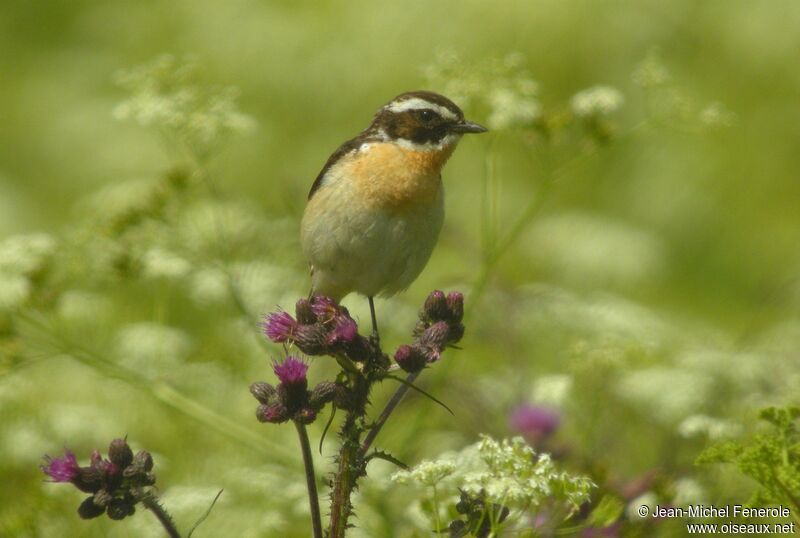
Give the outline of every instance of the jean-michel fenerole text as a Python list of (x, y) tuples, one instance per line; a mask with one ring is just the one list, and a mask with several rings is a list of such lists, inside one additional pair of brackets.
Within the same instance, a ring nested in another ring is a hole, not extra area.
[(687, 507), (682, 507), (664, 506), (656, 505), (653, 510), (651, 516), (655, 518), (705, 518), (724, 517), (728, 518), (732, 517), (755, 518), (789, 518), (791, 515), (789, 508), (783, 506), (769, 507), (749, 507), (741, 505), (728, 505), (719, 507), (704, 505), (691, 505)]

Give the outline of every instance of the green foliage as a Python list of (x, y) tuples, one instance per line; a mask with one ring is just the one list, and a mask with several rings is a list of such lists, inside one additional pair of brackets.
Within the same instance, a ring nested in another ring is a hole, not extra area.
[(748, 502), (750, 506), (758, 507), (776, 504), (788, 506), (796, 519), (800, 509), (800, 430), (798, 430), (798, 418), (800, 418), (800, 408), (791, 406), (783, 408), (771, 407), (763, 409), (760, 413), (760, 418), (772, 426), (772, 431), (754, 436), (748, 443), (736, 442), (721, 443), (707, 448), (697, 459), (698, 464), (709, 464), (722, 463), (735, 465), (742, 473), (758, 483), (759, 487), (753, 494)]
[(608, 494), (603, 496), (592, 511), (589, 517), (589, 522), (590, 526), (598, 528), (605, 528), (618, 521), (623, 514), (625, 509), (625, 503), (619, 498), (613, 495)]

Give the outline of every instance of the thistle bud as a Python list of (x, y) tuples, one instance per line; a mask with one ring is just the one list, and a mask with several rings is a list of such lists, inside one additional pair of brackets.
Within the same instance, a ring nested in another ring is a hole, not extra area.
[(134, 503), (126, 499), (115, 498), (110, 501), (107, 508), (108, 517), (113, 520), (120, 520), (135, 513)]
[(264, 382), (256, 382), (250, 385), (250, 393), (262, 404), (268, 404), (273, 397), (275, 396), (276, 392), (275, 388), (271, 385)]
[(418, 346), (402, 345), (396, 350), (394, 358), (398, 365), (405, 371), (411, 373), (420, 371), (428, 362), (426, 355)]
[(422, 315), (423, 318), (435, 321), (447, 319), (449, 316), (449, 311), (446, 297), (442, 291), (438, 290), (434, 290), (429, 295), (424, 304)]
[(294, 337), (294, 343), (302, 352), (308, 355), (319, 355), (324, 354), (327, 350), (327, 332), (323, 326), (318, 323), (313, 325), (302, 325), (297, 327)]
[(96, 492), (92, 498), (95, 505), (99, 507), (105, 508), (113, 498), (111, 494), (105, 489), (101, 489), (97, 492)]
[(313, 324), (317, 322), (317, 316), (310, 301), (306, 299), (301, 299), (297, 301), (295, 309), (297, 320), (300, 324), (307, 325)]
[(336, 383), (328, 381), (322, 381), (313, 388), (309, 401), (309, 404), (312, 408), (319, 409), (329, 402), (333, 401), (339, 388)]
[(420, 344), (424, 346), (435, 350), (440, 351), (447, 345), (450, 331), (450, 326), (445, 321), (439, 321), (427, 328), (420, 338)]
[(144, 450), (140, 450), (133, 458), (133, 464), (143, 469), (148, 473), (153, 470), (153, 458), (148, 451)]
[(153, 460), (151, 454), (145, 450), (141, 450), (134, 455), (133, 462), (123, 472), (123, 476), (128, 478), (146, 473), (152, 470), (153, 466)]
[(82, 502), (77, 511), (80, 518), (85, 519), (91, 519), (101, 516), (105, 511), (105, 506), (97, 506), (94, 501), (94, 496), (88, 497)]
[(341, 346), (342, 350), (347, 357), (356, 362), (364, 362), (370, 357), (371, 351), (369, 340), (361, 335), (357, 335), (355, 339), (351, 342)]
[(132, 450), (125, 439), (114, 439), (109, 446), (108, 455), (110, 461), (119, 469), (123, 469), (123, 470), (131, 464), (133, 460), (133, 454)]
[(462, 321), (464, 313), (464, 297), (462, 293), (458, 292), (452, 292), (447, 295), (446, 301), (450, 320), (455, 323), (459, 323)]
[(263, 404), (258, 407), (256, 411), (256, 417), (260, 422), (267, 423), (281, 423), (287, 421), (289, 418), (287, 409), (281, 402), (276, 402), (271, 404), (265, 405)]
[(465, 326), (461, 323), (454, 323), (449, 326), (449, 329), (447, 339), (447, 344), (455, 344), (459, 342), (463, 337), (465, 330)]
[(102, 487), (105, 473), (97, 467), (93, 466), (79, 468), (78, 473), (72, 482), (79, 490), (88, 493), (95, 493)]

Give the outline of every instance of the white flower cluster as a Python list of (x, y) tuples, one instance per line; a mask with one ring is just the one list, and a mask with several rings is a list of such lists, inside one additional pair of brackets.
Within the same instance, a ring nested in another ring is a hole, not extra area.
[(166, 372), (174, 373), (175, 369), (180, 366), (192, 350), (193, 344), (191, 337), (185, 332), (179, 329), (156, 323), (148, 322), (140, 322), (126, 325), (119, 330), (116, 339), (116, 356), (128, 367), (146, 376), (155, 377), (162, 375)]
[(573, 383), (573, 379), (570, 375), (562, 374), (556, 374), (537, 377), (530, 395), (533, 402), (558, 406), (563, 405), (567, 400), (572, 390)]
[(32, 291), (31, 277), (43, 270), (55, 250), (56, 242), (51, 236), (41, 233), (11, 236), (0, 242), (0, 311), (17, 308), (27, 301)]
[(677, 421), (703, 406), (710, 396), (711, 391), (715, 384), (713, 376), (685, 369), (661, 367), (652, 367), (634, 371), (624, 374), (617, 384), (617, 393), (624, 399), (635, 405), (644, 407), (653, 417), (666, 423)]
[(104, 295), (99, 293), (81, 290), (68, 290), (61, 295), (58, 301), (57, 308), (58, 315), (64, 320), (75, 323), (84, 324), (96, 324), (98, 319), (104, 319), (110, 317), (113, 310), (113, 304), (110, 298)]
[(236, 102), (239, 92), (234, 88), (212, 88), (198, 83), (198, 66), (190, 61), (182, 63), (172, 56), (164, 55), (152, 63), (119, 73), (117, 82), (132, 93), (131, 97), (118, 105), (113, 112), (117, 119), (132, 119), (145, 126), (156, 126), (171, 132), (195, 151), (204, 155), (228, 133), (251, 130), (255, 124), (253, 119), (239, 111)]
[(736, 119), (736, 114), (731, 111), (720, 102), (712, 102), (700, 111), (700, 121), (704, 126), (713, 128), (718, 127), (729, 127), (733, 125)]
[(703, 435), (708, 437), (711, 440), (723, 440), (738, 437), (742, 432), (742, 426), (729, 420), (717, 418), (701, 414), (697, 414), (686, 417), (678, 426), (678, 431), (681, 436), (687, 438), (695, 437)]
[(536, 262), (557, 272), (563, 278), (578, 285), (630, 287), (660, 279), (668, 262), (667, 249), (658, 236), (632, 223), (588, 213), (562, 213), (540, 218), (527, 234), (526, 248), (529, 254)]
[(142, 257), (142, 270), (145, 277), (155, 279), (180, 279), (187, 275), (191, 270), (191, 265), (189, 261), (171, 251), (159, 247), (155, 247), (148, 250)]
[(635, 69), (632, 75), (632, 79), (634, 83), (643, 88), (650, 88), (662, 86), (670, 80), (670, 74), (668, 70), (661, 60), (657, 52), (651, 52)]
[(512, 53), (501, 59), (493, 59), (478, 65), (467, 65), (454, 53), (440, 53), (434, 62), (424, 68), (423, 73), (431, 86), (440, 88), (442, 92), (463, 108), (474, 107), (487, 114), (486, 124), (491, 130), (500, 130), (530, 125), (541, 117), (541, 106), (537, 98), (538, 84), (530, 76), (524, 68), (525, 58), (521, 53)]
[(625, 99), (622, 93), (618, 90), (610, 86), (597, 85), (581, 91), (574, 95), (571, 100), (571, 107), (574, 114), (581, 118), (590, 118), (607, 116), (618, 110), (623, 104)]
[(427, 460), (422, 462), (413, 468), (407, 470), (397, 471), (390, 479), (396, 483), (406, 485), (413, 482), (426, 486), (432, 487), (454, 473), (456, 466), (454, 461), (446, 460)]
[(587, 500), (591, 489), (596, 486), (587, 477), (573, 476), (564, 471), (558, 470), (548, 454), (538, 454), (520, 437), (498, 441), (484, 434), (478, 445), (479, 455), (487, 467), (486, 471), (472, 473), (466, 476), (465, 490), (477, 493), (484, 489), (488, 500), (499, 504), (521, 506), (529, 505), (535, 506), (549, 498), (563, 499), (571, 510), (577, 510), (581, 504)]
[(163, 186), (156, 179), (134, 179), (110, 183), (90, 195), (82, 201), (80, 208), (91, 214), (98, 217), (105, 222), (116, 222), (133, 216), (150, 214), (163, 201), (164, 195)]
[(459, 487), (473, 493), (486, 492), (487, 500), (513, 508), (535, 507), (546, 500), (558, 500), (566, 503), (568, 510), (575, 510), (588, 499), (590, 490), (596, 486), (587, 477), (571, 475), (558, 469), (548, 454), (538, 454), (520, 437), (498, 441), (487, 435), (482, 435), (481, 441), (458, 452), (445, 454), (437, 460), (423, 462), (412, 469), (398, 472), (391, 477), (392, 481), (402, 484), (414, 483), (429, 487), (447, 480), (445, 486)]
[(695, 480), (691, 478), (680, 478), (673, 483), (674, 492), (674, 496), (672, 501), (672, 505), (678, 507), (683, 507), (695, 504), (702, 504), (706, 499), (706, 493), (703, 487)]

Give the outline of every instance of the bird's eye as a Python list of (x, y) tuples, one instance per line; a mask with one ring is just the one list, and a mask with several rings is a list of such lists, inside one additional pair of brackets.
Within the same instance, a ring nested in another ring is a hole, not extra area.
[(436, 119), (438, 115), (434, 111), (427, 109), (423, 109), (418, 111), (418, 117), (424, 122), (430, 122)]

